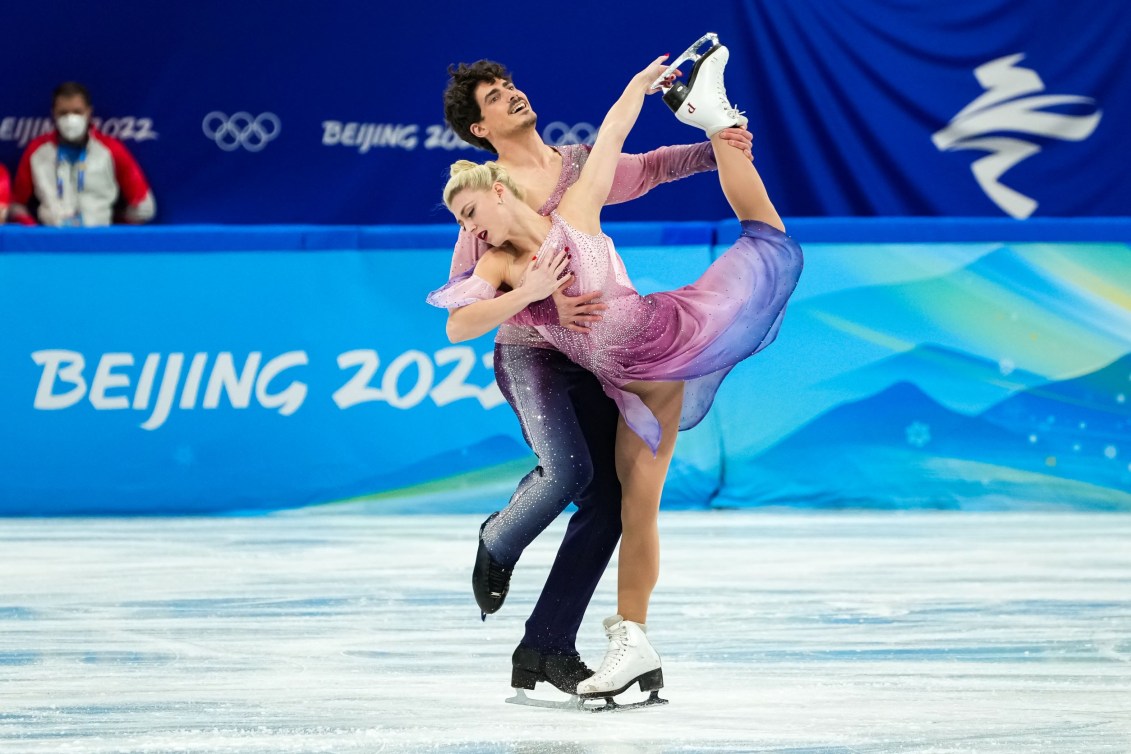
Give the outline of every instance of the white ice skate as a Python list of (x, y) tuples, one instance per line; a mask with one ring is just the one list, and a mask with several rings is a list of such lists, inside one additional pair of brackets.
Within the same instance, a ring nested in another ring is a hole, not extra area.
[[(709, 137), (726, 128), (746, 125), (748, 119), (728, 100), (724, 83), (724, 71), (729, 58), (729, 49), (719, 43), (716, 33), (707, 33), (676, 59), (652, 85), (663, 90), (663, 98), (681, 122), (703, 129)], [(678, 81), (674, 75), (679, 66), (688, 61), (695, 61), (686, 85)], [(705, 52), (698, 52), (705, 44), (711, 45)]]
[[(605, 699), (605, 705), (585, 708), (593, 711), (623, 709), (667, 703), (658, 696), (658, 690), (664, 687), (660, 658), (647, 639), (645, 625), (625, 620), (621, 615), (615, 615), (602, 622), (610, 643), (603, 662), (594, 675), (578, 684), (577, 693), (582, 700)], [(638, 682), (641, 691), (650, 692), (648, 699), (642, 702), (624, 705), (614, 702), (613, 697), (623, 692)]]

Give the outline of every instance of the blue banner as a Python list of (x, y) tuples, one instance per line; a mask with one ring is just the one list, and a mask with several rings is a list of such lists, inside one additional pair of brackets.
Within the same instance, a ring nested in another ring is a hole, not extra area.
[[(0, 514), (171, 513), (267, 510), (364, 497), (389, 510), (494, 510), (533, 463), (514, 417), (493, 382), (490, 337), (454, 346), (444, 338), (445, 312), (425, 305), (423, 295), (447, 277), (452, 228), (311, 227), (106, 229), (53, 233), (11, 227), (0, 232), (0, 484)], [(663, 504), (670, 506), (1064, 507), (1131, 510), (1131, 221), (848, 222), (786, 221), (808, 260), (775, 345), (732, 371), (705, 422), (680, 436)], [(628, 224), (609, 227), (640, 291), (670, 289), (694, 280), (736, 235), (736, 223)]]
[[(0, 462), (0, 513), (193, 512), (290, 507), (397, 489), (513, 463), (530, 466), (529, 450), (493, 379), (491, 337), (453, 346), (444, 337), (445, 312), (424, 304), (424, 293), (446, 280), (454, 227), (434, 229), (296, 228), (241, 229), (109, 229), (47, 234), (14, 228), (0, 234), (0, 315), (11, 324), (0, 343), (0, 412), (5, 417)], [(645, 265), (640, 284), (670, 288), (696, 276), (710, 261), (712, 228), (705, 224), (625, 227), (619, 232), (630, 257), (669, 259), (660, 278)]]
[[(485, 442), (488, 452), (510, 459), (527, 453), (516, 427), (498, 421), (498, 437), (470, 438), (484, 411), (504, 413), (490, 366), (491, 339), (453, 347), (443, 342), (443, 313), (422, 303), (427, 282), (443, 279), (449, 252), (389, 249), (367, 254), (352, 250), (226, 252), (225, 233), (201, 235), (199, 246), (210, 253), (5, 254), (0, 259), (4, 315), (26, 323), (3, 337), (4, 448), (0, 510), (30, 513), (205, 511), (286, 507), (341, 498), (428, 479), (436, 468), (425, 463), (450, 454), (453, 472), (495, 460), (491, 455), (467, 456), (466, 448)], [(432, 426), (426, 443), (418, 431)]]
[[(1131, 5), (1107, 0), (959, 0), (942, 4), (807, 0), (702, 4), (671, 23), (650, 3), (575, 2), (564, 8), (506, 3), (486, 13), (447, 0), (422, 6), (384, 3), (153, 3), (123, 0), (112, 7), (75, 0), (15, 5), (5, 10), (6, 60), (27, 62), (0, 87), (0, 160), (14, 170), (24, 145), (50, 125), (50, 92), (61, 80), (78, 79), (90, 87), (102, 131), (123, 140), (148, 174), (157, 202), (159, 223), (430, 223), (447, 221), (438, 197), (449, 163), (458, 158), (487, 159), (488, 154), (464, 145), (443, 123), (441, 100), (448, 64), (488, 57), (507, 63), (539, 116), (538, 130), (549, 144), (589, 140), (626, 81), (659, 52), (677, 53), (704, 31), (716, 31), (731, 49), (727, 93), (750, 118), (758, 164), (781, 213), (790, 216), (860, 215), (1045, 217), (1126, 215), (1131, 207), (1126, 131), (1131, 118)], [(712, 220), (730, 214), (720, 193), (699, 176), (608, 212), (610, 220)], [(631, 152), (702, 140), (702, 134), (676, 121), (658, 98), (651, 98), (626, 148)], [(48, 42), (36, 29), (67, 30)]]

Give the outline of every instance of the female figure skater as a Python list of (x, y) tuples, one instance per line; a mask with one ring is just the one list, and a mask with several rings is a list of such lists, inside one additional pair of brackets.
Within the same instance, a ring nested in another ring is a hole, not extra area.
[[(519, 481), (505, 509), (491, 515), (481, 527), (471, 582), (474, 596), (484, 615), (499, 611), (507, 595), (511, 574), (526, 547), (573, 501), (577, 506), (512, 658), (511, 685), (522, 693), (545, 681), (572, 695), (578, 683), (594, 674), (576, 652), (576, 634), (599, 581), (619, 542), (621, 530), (621, 487), (615, 471), (615, 436), (619, 411), (595, 377), (544, 341), (532, 325), (553, 323), (576, 328), (576, 322), (592, 321), (604, 306), (593, 301), (600, 291), (576, 298), (557, 295), (537, 303), (498, 328), (493, 359), (497, 384), (519, 421), (524, 436), (537, 458), (537, 465)], [(546, 146), (537, 128), (537, 117), (527, 94), (517, 88), (508, 70), (494, 61), (482, 60), (449, 68), (450, 80), (444, 94), (445, 121), (464, 140), (496, 153), (496, 160), (524, 190), (523, 200), (544, 216), (556, 210), (564, 191), (577, 180), (590, 150), (586, 144)], [(661, 147), (644, 154), (621, 154), (607, 204), (631, 200), (664, 183), (716, 168), (710, 141), (695, 144)], [(454, 249), (450, 285), (463, 282), (489, 247), (461, 229)], [(725, 129), (720, 135), (751, 160), (751, 135), (743, 129)]]
[(721, 130), (746, 121), (727, 100), (722, 75), (730, 53), (717, 43), (698, 58), (687, 85), (671, 86), (664, 98), (680, 120), (705, 129), (713, 148), (723, 191), (742, 226), (740, 238), (694, 283), (674, 291), (641, 296), (633, 287), (610, 238), (601, 233), (600, 214), (611, 186), (621, 148), (641, 109), (643, 100), (662, 81), (673, 82), (663, 55), (634, 77), (607, 115), (579, 179), (565, 193), (556, 212), (545, 218), (521, 200), (521, 191), (497, 163), (455, 162), (443, 198), (463, 229), (493, 247), (477, 262), (473, 275), (429, 300), (451, 310), (446, 331), (453, 343), (483, 335), (528, 306), (560, 289), (573, 296), (600, 290), (607, 311), (583, 333), (557, 325), (539, 325), (537, 330), (550, 344), (596, 376), (620, 410), (614, 463), (622, 488), (622, 535), (618, 573), (618, 614), (603, 621), (610, 646), (598, 671), (576, 687), (581, 698), (612, 697), (638, 682), (643, 692), (663, 687), (660, 659), (646, 637), (647, 609), (659, 570), (658, 506), (678, 429), (694, 427), (708, 410), (721, 380), (734, 365), (772, 343), (802, 268), (801, 249), (788, 235), (753, 164), (719, 137)]

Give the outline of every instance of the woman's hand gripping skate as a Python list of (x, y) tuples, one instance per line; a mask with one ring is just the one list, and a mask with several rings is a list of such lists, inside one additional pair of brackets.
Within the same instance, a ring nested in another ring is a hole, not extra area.
[(648, 67), (636, 75), (634, 79), (643, 85), (646, 94), (653, 94), (661, 92), (672, 85), (678, 77), (682, 76), (682, 71), (675, 69), (671, 71), (665, 76), (663, 75), (667, 67), (664, 63), (671, 54), (664, 54), (655, 59)]

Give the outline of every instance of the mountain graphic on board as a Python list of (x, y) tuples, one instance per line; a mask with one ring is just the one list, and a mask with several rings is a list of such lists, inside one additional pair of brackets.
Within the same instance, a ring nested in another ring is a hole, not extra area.
[(769, 449), (754, 456), (734, 473), (734, 491), (729, 494), (753, 498), (759, 504), (782, 504), (818, 507), (965, 508), (1000, 508), (1014, 505), (1101, 508), (1131, 508), (1131, 486), (1116, 490), (1105, 485), (1106, 480), (1065, 478), (1026, 434), (1005, 428), (978, 416), (967, 416), (942, 406), (913, 384), (901, 382), (862, 400), (841, 405), (822, 414)]
[(997, 362), (972, 354), (931, 343), (927, 343), (826, 380), (818, 386), (853, 391), (859, 394), (875, 393), (897, 382), (909, 382), (944, 404), (960, 412), (970, 414), (977, 413), (1017, 392), (1047, 383), (1047, 378), (1033, 372), (1015, 368), (1013, 364)]
[(1028, 437), (1032, 445), (1043, 453), (1047, 464), (1053, 466), (1059, 475), (1131, 490), (1131, 353), (1100, 369), (1082, 376), (1029, 389), (1004, 400), (983, 412), (981, 418), (1005, 430)]
[(1131, 254), (1099, 244), (1075, 249), (1070, 261), (1062, 260), (1055, 251), (1035, 245), (1003, 246), (960, 268), (934, 277), (890, 284), (861, 285), (811, 297), (792, 304), (783, 331), (791, 325), (816, 347), (841, 340), (903, 351), (933, 343), (957, 353), (1001, 355), (1001, 366), (1009, 373), (1013, 361), (1042, 374), (1067, 374), (1098, 358), (1114, 358), (1131, 348), (1131, 308), (1114, 303), (1111, 281), (1131, 279)]

